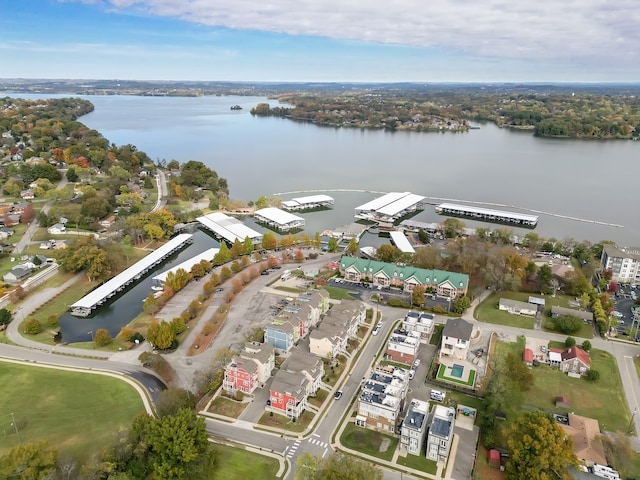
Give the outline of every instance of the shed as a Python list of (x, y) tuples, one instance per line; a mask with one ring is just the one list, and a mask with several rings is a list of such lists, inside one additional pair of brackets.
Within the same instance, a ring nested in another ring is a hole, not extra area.
[(523, 354), (523, 359), (524, 363), (528, 366), (532, 366), (533, 362), (533, 351), (529, 348), (525, 348)]
[(555, 406), (558, 408), (570, 408), (570, 401), (567, 397), (561, 396), (557, 396), (555, 399)]
[(491, 449), (488, 451), (487, 458), (488, 462), (490, 466), (494, 467), (499, 468), (501, 464), (501, 456), (499, 451), (495, 449)]

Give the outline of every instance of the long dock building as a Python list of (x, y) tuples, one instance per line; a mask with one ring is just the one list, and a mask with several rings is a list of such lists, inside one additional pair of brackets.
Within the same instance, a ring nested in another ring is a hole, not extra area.
[(294, 198), (287, 201), (283, 201), (281, 205), (282, 209), (289, 211), (298, 211), (319, 208), (331, 208), (335, 203), (334, 198), (323, 194)]
[(478, 207), (447, 203), (443, 203), (435, 207), (435, 211), (440, 214), (466, 217), (480, 221), (496, 222), (515, 225), (532, 228), (536, 226), (538, 221), (539, 216), (490, 209)]
[(415, 250), (403, 232), (399, 231), (390, 231), (390, 236), (392, 241), (398, 249), (404, 253), (415, 253)]
[(159, 248), (137, 262), (102, 285), (98, 287), (75, 303), (70, 306), (70, 313), (75, 316), (84, 317), (89, 316), (93, 310), (107, 302), (108, 300), (124, 290), (128, 285), (138, 280), (147, 272), (156, 266), (169, 256), (193, 241), (193, 234), (180, 234), (170, 240)]
[(269, 207), (271, 208), (266, 208), (255, 211), (254, 217), (257, 222), (265, 224), (270, 227), (274, 228), (281, 231), (288, 231), (296, 229), (303, 228), (305, 224), (304, 218), (282, 210), (278, 208)]
[(386, 223), (392, 223), (406, 215), (422, 210), (424, 207), (424, 201), (426, 197), (408, 192), (391, 192), (355, 208), (355, 218), (370, 221)]
[(212, 232), (218, 238), (225, 241), (232, 246), (235, 243), (236, 239), (243, 243), (248, 236), (254, 245), (261, 244), (263, 235), (247, 226), (239, 220), (220, 212), (214, 212), (197, 218), (196, 220), (205, 228)]
[(204, 260), (211, 262), (220, 249), (218, 248), (211, 248), (189, 259), (184, 262), (153, 277), (151, 289), (155, 291), (162, 291), (164, 288), (164, 284), (169, 273), (174, 273), (181, 269), (188, 273), (190, 272), (193, 266)]

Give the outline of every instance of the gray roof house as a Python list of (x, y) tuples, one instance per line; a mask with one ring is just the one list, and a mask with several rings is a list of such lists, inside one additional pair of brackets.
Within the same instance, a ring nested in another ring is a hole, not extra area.
[(12, 284), (17, 283), (26, 278), (31, 274), (31, 269), (27, 267), (22, 265), (18, 265), (11, 269), (12, 270), (3, 276), (3, 282)]
[(443, 329), (442, 338), (442, 344), (440, 352), (440, 359), (444, 356), (452, 357), (460, 359), (465, 359), (470, 345), (470, 341), (473, 329), (473, 325), (461, 318), (447, 320)]

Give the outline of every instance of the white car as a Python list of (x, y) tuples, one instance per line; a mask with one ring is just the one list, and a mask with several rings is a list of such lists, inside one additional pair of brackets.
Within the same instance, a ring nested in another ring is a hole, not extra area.
[(420, 359), (416, 359), (413, 364), (413, 368), (416, 369), (418, 368), (421, 362), (420, 363)]
[(373, 331), (372, 333), (374, 336), (378, 334), (379, 333), (379, 329), (377, 326)]
[(409, 370), (409, 379), (413, 379), (415, 374), (415, 370), (414, 369), (410, 369), (412, 370)]

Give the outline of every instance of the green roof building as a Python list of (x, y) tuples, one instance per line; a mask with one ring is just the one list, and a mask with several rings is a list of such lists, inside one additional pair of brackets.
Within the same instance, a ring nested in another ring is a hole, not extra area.
[(424, 269), (411, 266), (404, 266), (372, 260), (347, 256), (343, 256), (340, 261), (340, 271), (346, 280), (355, 282), (370, 281), (376, 286), (389, 287), (394, 286), (410, 293), (417, 286), (431, 287), (439, 296), (453, 298), (467, 293), (468, 289), (469, 278), (467, 274), (449, 272), (441, 270)]

